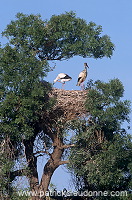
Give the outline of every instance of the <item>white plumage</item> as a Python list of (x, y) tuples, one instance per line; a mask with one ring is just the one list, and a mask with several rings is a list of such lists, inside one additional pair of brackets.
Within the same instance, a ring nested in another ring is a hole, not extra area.
[[(77, 86), (79, 86), (86, 80), (87, 74), (87, 68), (88, 68), (90, 67), (86, 64), (88, 63), (84, 63), (84, 65), (85, 69), (81, 72), (80, 73), (78, 77)], [(83, 87), (84, 89), (84, 85), (83, 83)]]
[(59, 82), (63, 83), (62, 84), (63, 87), (65, 83), (65, 82), (70, 81), (72, 78), (68, 75), (64, 73), (62, 73), (58, 74), (58, 75), (54, 81), (54, 83)]

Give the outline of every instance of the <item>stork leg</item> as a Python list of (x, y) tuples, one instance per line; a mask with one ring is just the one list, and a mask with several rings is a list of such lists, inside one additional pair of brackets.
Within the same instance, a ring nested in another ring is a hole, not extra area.
[(62, 84), (62, 89), (64, 89), (65, 82), (63, 83)]
[(82, 82), (81, 85), (81, 90), (84, 90), (85, 88), (84, 82)]

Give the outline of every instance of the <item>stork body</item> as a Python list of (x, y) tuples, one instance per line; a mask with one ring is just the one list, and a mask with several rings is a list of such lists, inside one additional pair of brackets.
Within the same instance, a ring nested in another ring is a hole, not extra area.
[(84, 65), (85, 69), (81, 72), (80, 73), (78, 77), (77, 85), (75, 86), (80, 86), (81, 84), (81, 88), (84, 89), (84, 81), (86, 80), (87, 74), (87, 68), (89, 68), (87, 64), (88, 63), (84, 63)]
[(72, 78), (68, 75), (64, 73), (62, 73), (58, 74), (58, 75), (54, 81), (54, 83), (59, 82), (63, 83), (62, 84), (62, 88), (64, 88), (65, 82), (70, 81)]

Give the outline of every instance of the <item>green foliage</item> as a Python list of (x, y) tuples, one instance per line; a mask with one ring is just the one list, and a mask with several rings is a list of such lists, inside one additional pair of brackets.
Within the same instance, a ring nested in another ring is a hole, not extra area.
[(57, 15), (59, 16), (53, 15), (48, 22), (48, 20), (43, 21), (40, 16), (30, 15), (25, 15), (19, 12), (16, 16), (17, 20), (11, 22), (3, 33), (3, 35), (10, 39), (10, 43), (14, 45), (18, 48), (23, 48), (26, 50), (30, 49), (35, 51), (33, 52), (41, 59), (53, 60), (57, 60), (68, 59), (76, 55), (84, 57), (88, 57), (101, 58), (105, 56), (107, 57), (111, 57), (114, 49), (114, 46), (110, 39), (110, 37), (106, 35), (101, 36), (102, 31), (102, 27), (95, 24), (96, 23), (90, 22), (88, 25), (85, 20), (76, 17), (76, 14), (73, 12), (66, 12), (65, 14)]
[[(0, 160), (0, 198), (2, 195), (6, 195), (9, 188), (8, 186), (9, 184), (10, 179), (9, 176), (8, 176), (12, 166), (12, 163), (10, 161), (6, 161), (8, 160), (4, 157), (1, 157)], [(3, 154), (2, 156), (4, 156)]]
[[(87, 189), (91, 191), (120, 191), (129, 190), (131, 187), (131, 182), (132, 162), (131, 158), (132, 150), (131, 136), (127, 134), (125, 130), (121, 127), (123, 122), (127, 121), (129, 122), (130, 105), (130, 101), (122, 101), (121, 99), (123, 96), (124, 89), (121, 83), (118, 79), (113, 79), (108, 83), (104, 83), (100, 81), (93, 83), (88, 84), (88, 97), (86, 101), (86, 107), (90, 114), (88, 118), (82, 120), (82, 119), (73, 122), (72, 127), (76, 132), (76, 135), (73, 139), (75, 147), (71, 149), (70, 156), (70, 161), (69, 168), (75, 176), (76, 180), (76, 186), (82, 189)], [(120, 196), (119, 199), (123, 199)], [(104, 199), (102, 198), (96, 198), (99, 199)]]
[(124, 89), (122, 84), (119, 79), (114, 79), (109, 81), (109, 83), (104, 83), (100, 81), (96, 81), (94, 85), (89, 88), (88, 97), (86, 103), (86, 109), (90, 112), (92, 121), (101, 128), (106, 129), (106, 130), (111, 132), (116, 131), (120, 129), (120, 125), (125, 121), (129, 122), (129, 115), (128, 115), (130, 111), (130, 101), (127, 100), (123, 101), (121, 99), (123, 96)]
[(3, 50), (1, 54), (1, 59), (0, 63), (2, 72), (1, 74), (2, 86), (1, 107), (2, 132), (9, 135), (13, 138), (14, 136), (19, 139), (22, 135), (28, 137), (34, 134), (34, 126), (36, 122), (40, 116), (42, 111), (50, 107), (50, 103), (46, 101), (48, 97), (47, 94), (51, 87), (47, 82), (47, 86), (41, 81), (46, 75), (49, 69), (48, 65), (46, 61), (42, 62), (38, 61), (36, 57), (32, 53), (28, 52), (28, 54), (22, 50), (21, 52), (15, 48), (11, 48), (8, 44)]
[(10, 172), (14, 164), (14, 163), (11, 158), (11, 156), (12, 152), (9, 150), (5, 140), (3, 142), (0, 137), (0, 198), (3, 199), (3, 197), (7, 196), (11, 191), (12, 190), (11, 185), (10, 176)]

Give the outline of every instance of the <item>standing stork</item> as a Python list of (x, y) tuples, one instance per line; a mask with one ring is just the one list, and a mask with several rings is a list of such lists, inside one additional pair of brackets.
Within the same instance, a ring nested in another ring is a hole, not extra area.
[(64, 89), (65, 82), (70, 81), (72, 78), (68, 75), (64, 73), (62, 73), (58, 74), (58, 75), (54, 81), (53, 85), (54, 84), (57, 82), (61, 82), (62, 84), (62, 89)]
[(87, 68), (88, 68), (90, 67), (86, 64), (88, 63), (84, 63), (84, 65), (85, 69), (81, 72), (80, 73), (78, 77), (77, 85), (75, 86), (80, 86), (81, 84), (81, 88), (84, 89), (84, 82), (87, 76)]

